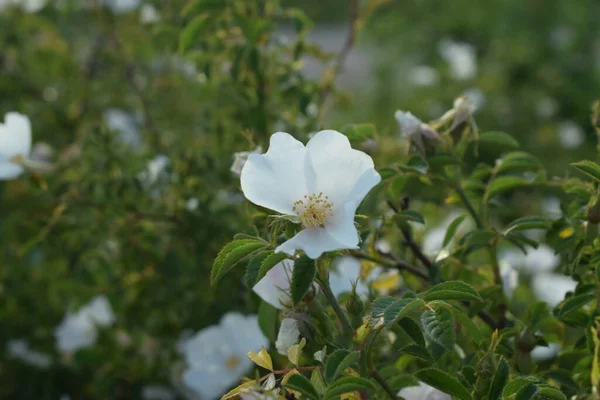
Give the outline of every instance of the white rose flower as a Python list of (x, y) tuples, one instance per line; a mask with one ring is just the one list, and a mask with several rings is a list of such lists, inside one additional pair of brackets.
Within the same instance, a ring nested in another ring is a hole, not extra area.
[(46, 4), (46, 0), (0, 0), (0, 11), (10, 6), (19, 6), (23, 10), (28, 13), (34, 13), (42, 9)]
[(381, 178), (374, 168), (373, 160), (365, 153), (352, 149), (346, 136), (334, 130), (327, 130), (316, 133), (305, 146), (287, 133), (279, 132), (272, 135), (268, 152), (262, 155), (251, 154), (241, 173), (241, 186), (246, 198), (255, 204), (283, 214), (295, 216), (305, 229), (276, 249), (293, 255), (296, 250), (303, 250), (308, 257), (315, 259), (325, 252), (344, 249), (353, 249), (358, 247), (359, 237), (354, 222), (354, 215), (359, 205), (370, 190), (380, 182)]
[(413, 144), (421, 151), (425, 152), (425, 141), (435, 141), (439, 140), (439, 136), (437, 132), (410, 112), (406, 112), (398, 109), (395, 113), (395, 117), (403, 134), (410, 139)]
[(37, 367), (41, 369), (47, 369), (51, 364), (51, 358), (47, 355), (30, 349), (28, 341), (23, 339), (18, 339), (16, 340), (10, 340), (7, 344), (7, 348), (8, 352), (11, 356), (24, 362), (32, 366)]
[(110, 8), (113, 12), (118, 13), (126, 13), (132, 11), (140, 5), (141, 0), (104, 0), (104, 4)]
[(288, 349), (299, 342), (300, 336), (299, 325), (297, 320), (292, 318), (286, 318), (282, 320), (281, 324), (276, 341), (275, 345), (279, 353), (283, 355), (288, 355)]
[(575, 290), (577, 283), (573, 278), (561, 274), (551, 273), (542, 273), (534, 276), (532, 280), (532, 290), (536, 297), (545, 302), (551, 307), (554, 307), (564, 300), (567, 293)]
[(404, 388), (397, 393), (397, 395), (402, 397), (406, 400), (450, 400), (453, 398), (451, 396), (432, 387), (424, 383), (420, 382), (418, 386), (413, 386)]
[(131, 146), (136, 147), (140, 146), (142, 142), (142, 138), (138, 128), (138, 125), (135, 117), (123, 110), (119, 109), (109, 109), (104, 112), (103, 117), (105, 123), (108, 128), (119, 133), (119, 137), (122, 141)]
[(502, 279), (503, 291), (507, 298), (512, 298), (514, 291), (518, 286), (519, 281), (519, 277), (518, 272), (514, 269), (510, 263), (505, 260), (500, 260), (499, 265), (500, 275)]
[(27, 116), (14, 112), (10, 112), (4, 115), (4, 124), (0, 123), (0, 180), (9, 180), (18, 177), (24, 170), (22, 163), (29, 157), (32, 144), (31, 129), (31, 125)]
[(438, 47), (440, 54), (449, 65), (451, 76), (457, 80), (467, 80), (475, 78), (477, 74), (477, 61), (475, 49), (471, 44), (444, 39), (440, 43)]
[(140, 22), (144, 24), (149, 24), (154, 23), (160, 21), (160, 15), (159, 13), (153, 5), (149, 4), (145, 4), (141, 7), (140, 12)]
[(230, 312), (223, 317), (219, 325), (214, 325), (202, 330), (183, 344), (183, 351), (187, 365), (182, 377), (184, 384), (198, 393), (203, 400), (219, 399), (228, 389), (239, 381), (243, 375), (249, 371), (253, 364), (246, 354), (250, 351), (258, 351), (263, 347), (267, 347), (269, 343), (260, 330), (257, 315), (247, 316), (234, 312)]
[(290, 290), (290, 285), (293, 267), (293, 260), (285, 260), (278, 264), (268, 271), (266, 275), (253, 287), (253, 291), (264, 301), (279, 309), (284, 309), (292, 305)]

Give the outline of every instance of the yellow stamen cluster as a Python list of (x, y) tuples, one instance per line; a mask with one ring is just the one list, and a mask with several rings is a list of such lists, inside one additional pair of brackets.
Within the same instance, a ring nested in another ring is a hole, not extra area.
[(330, 203), (328, 196), (324, 196), (321, 191), (319, 194), (305, 195), (303, 199), (296, 201), (293, 206), (293, 210), (298, 216), (301, 223), (307, 228), (323, 226), (327, 218), (332, 214), (333, 204)]
[(227, 369), (231, 370), (236, 368), (241, 362), (240, 358), (234, 355), (233, 355), (228, 359), (226, 360), (225, 365)]

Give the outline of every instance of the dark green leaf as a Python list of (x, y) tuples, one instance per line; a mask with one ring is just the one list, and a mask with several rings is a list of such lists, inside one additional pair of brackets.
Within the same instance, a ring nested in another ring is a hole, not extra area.
[(395, 323), (398, 319), (402, 318), (407, 315), (414, 310), (421, 307), (425, 304), (422, 299), (414, 298), (402, 298), (395, 301), (386, 308), (383, 314), (385, 326), (389, 327)]
[(394, 200), (398, 200), (402, 194), (408, 180), (408, 176), (404, 175), (400, 175), (393, 179), (388, 186), (388, 190), (392, 199)]
[(453, 220), (449, 226), (444, 237), (443, 243), (443, 247), (445, 247), (454, 237), (457, 231), (461, 224), (465, 219), (467, 215), (461, 215)]
[(515, 400), (531, 400), (537, 398), (537, 396), (540, 392), (540, 388), (536, 385), (531, 383), (524, 386), (516, 393)]
[(328, 387), (325, 395), (325, 399), (329, 399), (333, 397), (338, 396), (342, 394), (351, 392), (356, 391), (371, 390), (375, 390), (374, 384), (370, 381), (364, 378), (358, 377), (345, 377), (336, 381)]
[(398, 213), (394, 216), (397, 221), (409, 222), (409, 221), (416, 222), (422, 224), (426, 223), (425, 222), (424, 217), (419, 213), (415, 211), (409, 210), (405, 211), (402, 211)]
[(215, 284), (236, 265), (243, 259), (258, 250), (267, 246), (266, 243), (258, 240), (248, 239), (238, 240), (229, 243), (221, 250), (214, 261), (211, 273), (211, 284)]
[(284, 386), (292, 390), (300, 392), (302, 395), (314, 400), (318, 400), (320, 396), (319, 396), (317, 391), (314, 387), (309, 379), (300, 374), (292, 374), (289, 378)]
[(376, 129), (374, 125), (366, 123), (368, 124), (353, 124), (342, 127), (341, 131), (350, 141), (355, 142), (361, 142), (370, 139), (374, 139), (376, 136)]
[(259, 326), (264, 335), (272, 342), (275, 342), (277, 338), (277, 320), (278, 310), (267, 302), (261, 302), (258, 311), (258, 320)]
[(594, 179), (600, 182), (600, 165), (594, 162), (585, 160), (580, 162), (572, 163), (571, 165)]
[(354, 364), (359, 360), (360, 354), (358, 351), (353, 351), (346, 356), (337, 366), (333, 376), (328, 382), (334, 381), (337, 377), (341, 376), (343, 372)]
[(269, 256), (262, 261), (255, 283), (259, 281), (275, 266), (281, 262), (290, 257), (286, 253), (281, 252), (277, 253), (269, 253)]
[(307, 292), (315, 278), (316, 268), (316, 262), (305, 255), (295, 261), (294, 268), (292, 273), (291, 288), (291, 297), (294, 304), (299, 303)]
[(504, 388), (502, 393), (502, 397), (509, 397), (516, 394), (519, 390), (528, 385), (533, 383), (535, 384), (539, 382), (537, 378), (529, 376), (522, 376), (514, 379), (509, 382)]
[(439, 309), (425, 311), (421, 316), (421, 322), (423, 327), (423, 331), (426, 337), (430, 341), (438, 344), (449, 351), (453, 351), (455, 342), (454, 325), (454, 321), (450, 312), (444, 308), (437, 308)]
[(426, 301), (439, 300), (460, 300), (483, 301), (483, 300), (477, 291), (470, 285), (461, 281), (447, 281), (435, 286), (420, 296)]
[(504, 232), (505, 235), (510, 233), (510, 232), (523, 230), (534, 229), (549, 229), (551, 226), (551, 222), (547, 218), (541, 217), (524, 217), (517, 219), (508, 224)]
[(489, 400), (499, 400), (502, 394), (502, 390), (508, 381), (509, 375), (509, 366), (504, 358), (500, 358), (492, 383), (490, 387), (489, 394)]
[(376, 171), (380, 174), (380, 175), (382, 179), (383, 180), (387, 179), (391, 177), (395, 176), (400, 172), (392, 168), (382, 168)]
[(429, 368), (418, 371), (415, 375), (418, 379), (423, 382), (443, 392), (461, 399), (472, 399), (471, 395), (468, 389), (464, 386), (455, 378), (449, 374), (440, 370), (433, 368)]
[(555, 314), (557, 317), (561, 319), (565, 317), (569, 314), (579, 309), (588, 303), (596, 298), (595, 293), (583, 293), (585, 294), (576, 295), (569, 297), (556, 307)]
[(433, 359), (431, 355), (427, 350), (426, 348), (419, 345), (411, 344), (401, 349), (402, 354), (408, 354), (419, 358), (425, 361), (429, 362), (433, 362)]
[(249, 289), (252, 289), (256, 283), (261, 264), (268, 256), (273, 253), (270, 251), (266, 251), (256, 255), (251, 259), (246, 268), (246, 272), (244, 277), (244, 281), (246, 285)]
[(440, 168), (451, 165), (462, 165), (462, 161), (454, 155), (449, 153), (438, 153), (433, 156), (428, 158), (429, 165), (433, 168)]
[(540, 387), (540, 391), (539, 393), (541, 397), (545, 399), (556, 400), (567, 400), (567, 396), (562, 392), (560, 390), (553, 387), (547, 386), (542, 386)]
[(509, 172), (515, 172), (536, 171), (542, 168), (542, 165), (539, 160), (535, 157), (527, 153), (523, 152), (514, 152), (507, 154), (499, 160), (499, 162), (496, 167), (496, 173), (499, 174)]
[(506, 133), (502, 132), (487, 132), (479, 135), (479, 142), (481, 143), (488, 144), (495, 147), (500, 146), (505, 148), (514, 149), (519, 148), (519, 143), (510, 135)]
[(183, 53), (190, 47), (193, 42), (202, 32), (207, 26), (209, 21), (208, 14), (201, 14), (192, 19), (185, 27), (180, 35), (179, 48), (179, 52)]
[(488, 201), (495, 196), (506, 193), (518, 188), (524, 187), (529, 185), (529, 182), (525, 179), (520, 177), (510, 176), (503, 176), (495, 178), (488, 186), (486, 193), (483, 201)]
[(325, 379), (328, 383), (332, 381), (336, 375), (338, 364), (339, 366), (342, 362), (350, 353), (349, 351), (342, 349), (338, 349), (329, 355), (326, 360), (324, 374)]
[(425, 347), (426, 344), (421, 329), (418, 324), (414, 322), (411, 318), (401, 318), (398, 323), (401, 328), (414, 340), (416, 344)]

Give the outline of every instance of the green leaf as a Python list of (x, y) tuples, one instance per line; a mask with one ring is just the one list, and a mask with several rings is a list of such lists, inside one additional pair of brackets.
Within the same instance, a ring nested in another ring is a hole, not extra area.
[(504, 231), (504, 235), (509, 234), (510, 232), (523, 230), (536, 229), (550, 229), (552, 223), (546, 218), (533, 216), (535, 217), (523, 217), (515, 220), (509, 223)]
[(395, 200), (399, 199), (408, 181), (408, 175), (400, 175), (393, 179), (388, 186), (388, 190), (392, 199)]
[(383, 313), (384, 321), (386, 327), (390, 327), (398, 320), (406, 316), (414, 310), (419, 308), (425, 305), (422, 299), (414, 298), (402, 298), (396, 300), (385, 309)]
[(333, 375), (328, 377), (327, 381), (329, 383), (334, 380), (344, 372), (348, 368), (359, 360), (360, 354), (357, 350), (346, 355), (338, 364), (333, 366), (335, 369)]
[(295, 261), (292, 274), (291, 287), (291, 297), (294, 304), (299, 303), (307, 292), (315, 278), (316, 268), (316, 262), (305, 255)]
[(309, 379), (300, 374), (292, 374), (289, 378), (284, 386), (292, 390), (297, 391), (308, 398), (315, 400), (318, 400), (320, 397), (317, 391), (314, 387)]
[(530, 400), (535, 399), (540, 392), (540, 388), (537, 385), (533, 384), (528, 384), (524, 386), (516, 393), (515, 400)]
[(214, 261), (211, 273), (211, 284), (214, 285), (227, 273), (243, 259), (258, 250), (267, 246), (268, 244), (262, 241), (251, 239), (245, 239), (243, 240), (237, 240), (229, 243), (221, 250)]
[(390, 178), (394, 176), (398, 175), (399, 171), (396, 170), (392, 168), (380, 168), (382, 169), (378, 169), (377, 171), (380, 175), (383, 181), (384, 180)]
[(456, 233), (456, 232), (466, 217), (466, 215), (461, 215), (454, 219), (449, 226), (444, 237), (443, 243), (443, 247), (445, 247), (454, 237)]
[(222, 0), (191, 0), (184, 6), (181, 12), (181, 16), (185, 18), (197, 13), (222, 8), (226, 6), (226, 2)]
[(520, 177), (510, 176), (503, 176), (495, 178), (488, 186), (484, 198), (485, 203), (495, 196), (509, 192), (515, 189), (524, 187), (530, 184), (526, 179)]
[(506, 133), (502, 132), (495, 132), (488, 132), (484, 133), (479, 136), (479, 142), (484, 144), (488, 144), (495, 147), (500, 146), (505, 148), (514, 149), (519, 148), (519, 143), (510, 135)]
[(540, 382), (537, 378), (529, 376), (520, 376), (510, 381), (504, 388), (502, 393), (502, 397), (509, 397), (516, 394), (519, 390), (528, 385), (533, 383), (535, 384)]
[(190, 47), (193, 42), (202, 32), (207, 26), (209, 21), (209, 14), (201, 14), (192, 19), (184, 28), (180, 35), (179, 46), (179, 51), (182, 55)]
[(401, 349), (402, 353), (411, 355), (419, 358), (432, 364), (433, 360), (433, 359), (431, 355), (427, 350), (425, 347), (419, 345), (411, 344)]
[(278, 310), (274, 307), (268, 303), (263, 301), (260, 305), (258, 311), (258, 323), (260, 328), (262, 332), (271, 342), (275, 342), (277, 337), (277, 320)]
[(351, 353), (347, 350), (339, 349), (332, 353), (328, 356), (326, 362), (324, 372), (325, 381), (330, 382), (333, 380), (337, 370), (337, 366), (342, 363), (342, 361)]
[(371, 305), (371, 314), (369, 324), (372, 326), (376, 325), (379, 321), (379, 319), (383, 317), (385, 310), (388, 307), (393, 303), (399, 299), (387, 296), (386, 296), (375, 299)]
[(268, 256), (273, 253), (270, 251), (266, 251), (256, 255), (251, 259), (246, 268), (246, 272), (244, 276), (244, 281), (246, 285), (251, 290), (256, 283), (261, 264)]
[(449, 153), (438, 153), (433, 156), (428, 157), (428, 162), (431, 167), (440, 169), (440, 168), (451, 165), (463, 165), (462, 161), (454, 155)]
[(461, 281), (447, 281), (435, 286), (420, 296), (426, 301), (439, 300), (455, 300), (478, 301), (483, 301), (482, 297), (479, 294), (473, 287), (466, 283)]
[(542, 165), (536, 157), (524, 152), (511, 152), (500, 159), (496, 167), (496, 173), (499, 174), (509, 172), (514, 172), (537, 171), (541, 169)]
[(585, 160), (580, 162), (572, 163), (571, 165), (592, 178), (600, 182), (600, 165), (594, 162)]
[(418, 324), (410, 318), (406, 317), (398, 321), (399, 326), (415, 341), (415, 343), (423, 347), (426, 345), (421, 329)]
[(560, 390), (553, 387), (547, 386), (542, 386), (540, 387), (540, 391), (539, 393), (541, 397), (545, 399), (556, 400), (567, 400), (567, 396), (562, 392)]
[(324, 394), (326, 390), (326, 386), (319, 369), (314, 369), (311, 374), (311, 376), (310, 380), (312, 384), (315, 388), (319, 394)]
[(425, 335), (430, 341), (438, 344), (449, 351), (454, 351), (455, 338), (454, 329), (454, 321), (450, 312), (444, 308), (437, 308), (439, 309), (425, 311), (421, 316), (421, 322), (423, 327), (423, 331)]
[(365, 124), (352, 124), (342, 127), (341, 131), (350, 141), (355, 142), (361, 142), (370, 139), (376, 139), (376, 130), (375, 125), (367, 123)]
[(502, 394), (502, 390), (508, 381), (509, 375), (509, 366), (504, 358), (500, 358), (497, 369), (494, 376), (489, 392), (489, 400), (499, 400)]
[(455, 307), (450, 304), (443, 301), (435, 301), (428, 304), (430, 306), (435, 308), (440, 307), (446, 308), (458, 322), (464, 328), (471, 339), (476, 342), (480, 342), (483, 340), (483, 336), (480, 330), (468, 316), (459, 309)]
[(468, 389), (464, 386), (455, 378), (449, 374), (440, 370), (433, 368), (427, 368), (416, 372), (416, 377), (421, 381), (443, 392), (461, 399), (472, 399), (471, 395)]
[(367, 379), (359, 377), (345, 377), (336, 381), (328, 387), (325, 395), (325, 399), (329, 399), (333, 397), (338, 396), (342, 394), (351, 392), (355, 391), (372, 390), (376, 389), (373, 383)]
[(568, 298), (558, 305), (555, 310), (555, 314), (558, 318), (562, 319), (571, 313), (582, 308), (585, 305), (596, 298), (595, 293), (583, 293), (585, 294), (575, 295)]
[(408, 221), (416, 222), (422, 224), (426, 223), (425, 222), (424, 217), (419, 213), (415, 211), (411, 210), (406, 210), (408, 211), (402, 211), (396, 214), (394, 218), (395, 218), (397, 222), (410, 222)]
[(275, 266), (284, 260), (290, 258), (287, 254), (282, 252), (276, 253), (269, 252), (269, 256), (262, 261), (255, 283), (259, 281)]

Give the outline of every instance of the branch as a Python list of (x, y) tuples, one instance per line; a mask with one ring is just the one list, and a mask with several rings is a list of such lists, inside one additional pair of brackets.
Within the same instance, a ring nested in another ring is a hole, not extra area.
[(395, 268), (401, 271), (406, 271), (411, 273), (423, 279), (428, 280), (429, 278), (427, 272), (420, 268), (412, 265), (402, 260), (391, 254), (387, 254), (379, 253), (390, 260), (379, 259), (362, 253), (358, 251), (351, 251), (350, 253), (353, 257), (370, 261), (383, 265), (390, 268)]
[[(427, 269), (432, 269), (433, 263), (422, 251), (420, 246), (413, 240), (412, 235), (409, 229), (405, 228), (400, 228), (405, 241), (404, 242), (410, 249), (415, 256)], [(408, 198), (405, 198), (402, 203), (401, 208), (402, 211), (406, 211), (409, 207), (409, 203)], [(396, 214), (398, 210), (392, 202), (388, 200), (388, 204)]]
[(389, 395), (392, 400), (396, 400), (398, 398), (395, 392), (380, 374), (377, 370), (373, 370), (371, 375), (373, 376), (373, 377), (386, 392)]

